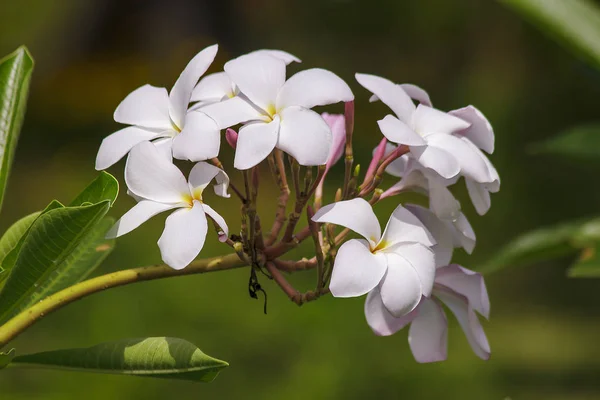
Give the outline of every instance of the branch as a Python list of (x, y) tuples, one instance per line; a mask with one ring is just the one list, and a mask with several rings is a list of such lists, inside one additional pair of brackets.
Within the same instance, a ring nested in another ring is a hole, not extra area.
[(269, 235), (265, 241), (265, 245), (268, 246), (272, 245), (276, 240), (287, 219), (286, 214), (287, 205), (289, 198), (290, 190), (288, 185), (285, 167), (281, 150), (276, 149), (273, 156), (269, 156), (269, 165), (280, 189), (280, 192), (275, 219)]

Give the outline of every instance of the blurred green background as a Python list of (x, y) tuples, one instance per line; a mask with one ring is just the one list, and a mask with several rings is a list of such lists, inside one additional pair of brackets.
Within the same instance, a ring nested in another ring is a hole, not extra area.
[[(317, 66), (335, 71), (351, 85), (357, 97), (356, 157), (366, 168), (370, 152), (380, 138), (375, 121), (388, 112), (382, 104), (368, 104), (368, 93), (353, 80), (354, 71), (379, 74), (398, 82), (411, 82), (428, 89), (436, 107), (447, 110), (473, 103), (487, 115), (496, 130), (496, 152), (490, 157), (502, 177), (502, 191), (492, 197), (492, 210), (482, 218), (474, 212), (461, 183), (455, 190), (477, 234), (479, 243), (472, 257), (457, 251), (456, 260), (474, 270), (517, 234), (539, 226), (599, 212), (600, 186), (594, 179), (600, 163), (583, 163), (529, 153), (528, 145), (579, 123), (598, 120), (600, 73), (586, 66), (500, 4), (480, 0), (358, 1), (346, 0), (219, 0), (0, 0), (0, 54), (8, 53), (21, 44), (27, 45), (36, 59), (28, 111), (0, 222), (3, 229), (21, 216), (44, 207), (53, 198), (67, 201), (95, 176), (94, 157), (102, 138), (120, 127), (112, 121), (112, 111), (125, 95), (145, 82), (170, 88), (189, 59), (205, 46), (218, 42), (221, 48), (211, 71), (218, 71), (226, 60), (257, 48), (285, 49), (304, 61), (289, 68), (290, 72)], [(404, 331), (389, 338), (374, 337), (363, 318), (363, 299), (339, 300), (327, 297), (298, 309), (271, 283), (261, 279), (268, 292), (268, 315), (262, 314), (262, 302), (248, 298), (248, 270), (143, 283), (98, 294), (72, 305), (43, 320), (13, 343), (21, 353), (69, 347), (82, 347), (119, 338), (164, 335), (186, 338), (213, 356), (229, 361), (231, 365), (211, 384), (51, 371), (9, 369), (0, 373), (0, 399), (162, 399), (172, 397), (188, 399), (441, 399), (600, 399), (600, 321), (598, 281), (565, 279), (568, 258), (524, 268), (507, 269), (486, 277), (492, 305), (491, 320), (484, 325), (492, 347), (492, 359), (484, 363), (473, 355), (461, 330), (451, 317), (448, 362), (420, 366), (412, 358)], [(119, 240), (115, 252), (96, 273), (155, 263), (160, 260), (156, 241), (163, 227), (163, 218), (157, 218)], [(262, 215), (271, 216), (277, 192), (268, 176), (260, 190)], [(239, 228), (237, 202), (213, 200), (214, 207), (225, 215), (233, 231)], [(204, 256), (218, 255), (229, 250), (212, 238), (203, 251)], [(134, 204), (123, 192), (111, 214), (117, 217)], [(311, 288), (316, 278), (309, 272), (291, 278), (300, 288)], [(338, 186), (343, 173), (340, 165), (329, 175), (330, 192)], [(384, 200), (378, 210), (383, 220), (399, 199)], [(122, 180), (123, 161), (109, 170)], [(233, 154), (225, 145), (222, 160), (230, 162)], [(309, 246), (297, 251), (296, 256), (309, 255)], [(340, 105), (326, 109), (331, 112), (341, 111)]]

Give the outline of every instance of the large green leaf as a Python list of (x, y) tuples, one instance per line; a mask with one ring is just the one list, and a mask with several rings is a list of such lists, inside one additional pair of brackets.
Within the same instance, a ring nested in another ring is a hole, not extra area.
[(204, 382), (212, 381), (223, 368), (227, 367), (228, 363), (211, 357), (207, 355), (194, 345), (182, 339), (165, 337), (152, 337), (139, 339), (129, 339), (97, 345), (89, 348), (52, 351), (14, 357), (10, 366), (27, 366), (64, 369), (105, 373), (188, 380)]
[(545, 153), (562, 155), (581, 158), (600, 160), (600, 124), (597, 123), (578, 126), (570, 129), (565, 132), (538, 143), (532, 145), (533, 152), (538, 153)]
[(512, 241), (501, 250), (498, 254), (478, 270), (487, 273), (510, 266), (525, 264), (546, 260), (561, 256), (572, 254), (579, 250), (600, 242), (600, 217), (590, 220), (584, 220), (572, 221), (554, 226), (539, 229), (523, 234)]
[(0, 61), (0, 208), (3, 201), (6, 186), (25, 111), (31, 74), (33, 69), (33, 60), (25, 47), (21, 47)]
[(12, 270), (0, 294), (0, 321), (5, 320), (21, 309), (21, 305), (46, 281), (57, 268), (77, 247), (82, 240), (95, 225), (104, 217), (110, 206), (110, 201), (107, 200), (88, 206), (58, 208), (45, 212), (37, 218), (24, 238)]
[(111, 204), (117, 199), (119, 188), (118, 181), (110, 174), (104, 171), (103, 171), (68, 205), (73, 206), (79, 206), (89, 204), (94, 204), (104, 200), (110, 200)]
[(17, 244), (21, 238), (26, 232), (36, 219), (41, 213), (39, 211), (28, 215), (20, 219), (8, 228), (4, 234), (0, 239), (0, 264), (9, 252), (14, 249)]
[(585, 0), (500, 0), (505, 4), (536, 25), (542, 30), (595, 67), (600, 69), (600, 8), (591, 1)]

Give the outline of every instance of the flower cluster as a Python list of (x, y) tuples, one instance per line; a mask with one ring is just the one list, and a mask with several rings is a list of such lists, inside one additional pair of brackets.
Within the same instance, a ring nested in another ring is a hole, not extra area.
[[(400, 84), (373, 75), (355, 74), (359, 84), (372, 93), (371, 101), (381, 101), (393, 111), (377, 122), (384, 137), (376, 148), (362, 183), (358, 185), (359, 169), (353, 169), (354, 94), (348, 85), (334, 73), (320, 68), (306, 69), (286, 79), (286, 67), (301, 60), (288, 53), (276, 50), (259, 50), (225, 62), (224, 71), (202, 77), (216, 57), (217, 45), (202, 50), (186, 67), (171, 90), (145, 85), (129, 94), (115, 110), (114, 121), (129, 125), (104, 139), (97, 155), (96, 169), (106, 169), (127, 155), (125, 178), (129, 193), (138, 203), (118, 221), (107, 235), (117, 237), (126, 234), (156, 214), (173, 209), (158, 243), (164, 263), (176, 269), (185, 268), (200, 254), (208, 231), (208, 219), (214, 223), (220, 240), (231, 246), (254, 269), (264, 269), (298, 305), (330, 292), (334, 297), (352, 297), (366, 295), (365, 312), (368, 324), (377, 335), (391, 335), (410, 323), (409, 343), (417, 362), (439, 361), (446, 358), (447, 321), (442, 304), (455, 315), (476, 355), (487, 360), (491, 350), (476, 313), (489, 317), (489, 301), (482, 275), (452, 263), (453, 249), (461, 247), (470, 254), (475, 246), (475, 234), (449, 188), (463, 178), (476, 211), (483, 215), (490, 207), (490, 193), (499, 191), (499, 175), (485, 154), (494, 151), (494, 133), (487, 119), (473, 106), (446, 112), (433, 108), (429, 95), (416, 85)], [(258, 187), (258, 165), (266, 159), (280, 189), (275, 222), (267, 238), (263, 238), (261, 221), (256, 211)], [(205, 202), (204, 191), (213, 182), (215, 195), (228, 198), (230, 188), (242, 202), (242, 225), (239, 234), (230, 235), (226, 221)], [(429, 208), (411, 204), (397, 205), (383, 231), (372, 208), (378, 201), (408, 191), (417, 191), (429, 197)], [(218, 158), (223, 130), (228, 144), (235, 149), (234, 168), (243, 172), (245, 191), (233, 187)], [(314, 268), (318, 270), (317, 290), (301, 295), (278, 272)], [(346, 176), (332, 203), (322, 207), (325, 176), (344, 154)], [(316, 257), (295, 262), (278, 258), (309, 236), (314, 240)], [(345, 102), (345, 114), (317, 114), (312, 108)], [(195, 162), (187, 179), (172, 160), (176, 159)], [(288, 167), (295, 194), (294, 210), (286, 217), (289, 194)], [(379, 188), (385, 173), (401, 179), (385, 190)], [(306, 208), (308, 227), (296, 232), (297, 221)], [(350, 230), (362, 238), (345, 240)], [(347, 228), (336, 234), (336, 225)]]

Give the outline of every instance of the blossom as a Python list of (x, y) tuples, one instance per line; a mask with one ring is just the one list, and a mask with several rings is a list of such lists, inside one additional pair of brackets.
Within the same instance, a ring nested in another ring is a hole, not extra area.
[(100, 147), (96, 161), (96, 169), (101, 170), (109, 167), (118, 161), (140, 142), (155, 140), (156, 145), (165, 146), (167, 152), (172, 152), (175, 158), (199, 161), (218, 156), (220, 145), (220, 133), (215, 121), (202, 112), (187, 112), (192, 91), (198, 80), (210, 66), (216, 55), (219, 46), (213, 45), (199, 52), (189, 63), (179, 77), (170, 92), (163, 88), (145, 85), (133, 91), (118, 106), (114, 114), (114, 121), (129, 125), (105, 138)]
[[(414, 103), (402, 87), (386, 79), (372, 75), (362, 74), (356, 74), (357, 81), (364, 87), (373, 93), (393, 111), (397, 117), (388, 115), (378, 122), (380, 130), (387, 139), (394, 143), (407, 145), (410, 150), (409, 154), (425, 167), (435, 171), (444, 178), (449, 179), (461, 173), (469, 176), (478, 182), (485, 182), (490, 180), (487, 166), (478, 154), (471, 149), (468, 140), (452, 135), (452, 133), (469, 128), (470, 123), (462, 119), (433, 108), (422, 103), (415, 107)], [(430, 102), (427, 95), (427, 102)]]
[[(192, 92), (191, 99), (192, 102), (197, 102), (190, 110), (199, 109), (207, 105), (219, 102), (236, 96), (240, 93), (239, 89), (232, 81), (229, 77), (226, 72), (219, 72), (210, 74), (200, 80)], [(301, 60), (289, 53), (279, 50), (272, 50), (264, 49), (255, 51), (248, 54), (264, 54), (283, 60), (287, 66), (293, 62), (301, 63)]]
[(135, 146), (131, 151), (127, 160), (125, 175), (125, 180), (129, 191), (138, 203), (131, 209), (112, 227), (106, 236), (113, 238), (121, 236), (133, 230), (153, 216), (168, 210), (176, 210), (166, 219), (165, 228), (158, 242), (163, 262), (175, 269), (182, 269), (195, 259), (203, 247), (208, 228), (207, 215), (221, 228), (221, 241), (228, 237), (228, 228), (223, 218), (215, 210), (205, 203), (203, 197), (204, 191), (214, 178), (216, 182), (214, 189), (216, 194), (222, 197), (229, 197), (227, 190), (230, 180), (223, 170), (204, 162), (199, 162), (192, 168), (187, 181), (181, 171), (153, 145), (146, 141)]
[(332, 135), (329, 127), (320, 115), (310, 109), (315, 106), (353, 100), (354, 96), (346, 83), (336, 75), (329, 71), (315, 68), (299, 72), (286, 81), (286, 63), (280, 59), (264, 53), (251, 53), (227, 62), (224, 67), (226, 73), (243, 94), (224, 101), (203, 107), (202, 111), (212, 117), (222, 129), (241, 123), (247, 123), (239, 129), (234, 164), (235, 168), (243, 170), (253, 167), (267, 157), (276, 146), (292, 156), (302, 165), (312, 166), (325, 164), (331, 147)]
[(337, 163), (341, 157), (343, 153), (346, 140), (345, 117), (343, 114), (336, 114), (322, 113), (321, 116), (323, 118), (330, 128), (332, 133), (332, 143), (326, 162), (326, 168), (322, 177), (315, 191), (315, 198), (322, 199), (325, 179), (331, 167)]
[(435, 244), (433, 238), (418, 219), (402, 206), (398, 206), (392, 214), (382, 235), (379, 223), (369, 203), (360, 197), (352, 200), (342, 201), (328, 205), (319, 210), (312, 219), (316, 222), (337, 224), (348, 228), (361, 235), (365, 239), (350, 239), (339, 248), (335, 261), (329, 288), (335, 297), (354, 297), (363, 295), (375, 289), (379, 292), (387, 310), (393, 315), (399, 317), (413, 310), (419, 302), (422, 296), (430, 297), (435, 271), (434, 252), (428, 247)]
[(464, 332), (471, 347), (477, 356), (485, 360), (490, 358), (490, 347), (476, 312), (488, 319), (490, 307), (489, 300), (483, 277), (478, 273), (467, 269), (455, 264), (451, 264), (437, 269), (431, 298), (422, 297), (419, 303), (409, 314), (399, 317), (392, 315), (386, 306), (382, 291), (378, 288), (370, 292), (365, 303), (365, 313), (368, 324), (377, 335), (386, 336), (393, 334), (410, 324), (409, 335), (409, 345), (416, 360), (421, 363), (441, 361), (447, 359), (447, 318), (441, 304), (446, 305), (455, 316)]

